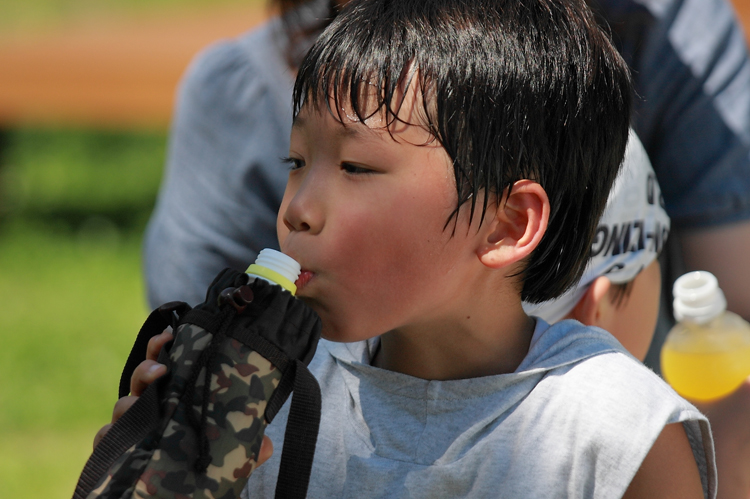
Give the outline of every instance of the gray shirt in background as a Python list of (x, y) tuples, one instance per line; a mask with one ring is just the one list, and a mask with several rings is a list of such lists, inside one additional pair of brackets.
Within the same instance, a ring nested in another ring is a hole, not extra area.
[(182, 300), (194, 305), (203, 301), (209, 283), (226, 266), (244, 271), (262, 248), (278, 248), (276, 233), (276, 214), (282, 198), (288, 175), (288, 167), (280, 160), (289, 153), (289, 138), (292, 122), (291, 96), (294, 80), (284, 58), (285, 33), (277, 19), (242, 38), (217, 44), (204, 51), (190, 66), (180, 89), (170, 137), (168, 160), (157, 204), (146, 232), (144, 247), (145, 274), (149, 303), (155, 307), (169, 301)]

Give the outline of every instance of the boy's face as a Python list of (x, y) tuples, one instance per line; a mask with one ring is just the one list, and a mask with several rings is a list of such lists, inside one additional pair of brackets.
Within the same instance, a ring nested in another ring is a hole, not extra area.
[[(440, 144), (421, 127), (400, 123), (390, 124), (391, 137), (380, 112), (363, 123), (342, 110), (343, 125), (327, 111), (304, 106), (298, 116), (291, 132), (290, 156), (293, 165), (277, 221), (277, 228), (281, 249), (301, 263), (303, 273), (298, 283), (298, 294), (322, 317), (324, 337), (339, 341), (358, 341), (396, 329), (417, 328), (445, 319), (458, 310), (455, 296), (478, 262), (474, 246), (477, 237), (477, 221), (469, 228), (467, 210), (461, 209), (454, 237), (451, 225), (444, 231), (445, 223), (458, 202), (451, 160)], [(408, 92), (399, 115), (405, 122), (418, 123), (419, 118), (412, 105), (415, 92)]]

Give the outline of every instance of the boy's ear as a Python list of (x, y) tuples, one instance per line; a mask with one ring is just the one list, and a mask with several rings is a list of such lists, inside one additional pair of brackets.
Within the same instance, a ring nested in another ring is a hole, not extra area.
[(570, 313), (571, 317), (588, 326), (596, 326), (607, 330), (612, 304), (606, 298), (611, 287), (611, 281), (606, 276), (598, 276), (589, 286), (589, 287)]
[(539, 184), (530, 180), (520, 180), (514, 184), (509, 196), (503, 197), (492, 220), (486, 220), (488, 225), (484, 233), (484, 237), (477, 252), (482, 263), (491, 268), (502, 268), (515, 263), (527, 257), (538, 245), (546, 230), (549, 217), (550, 205), (546, 192)]

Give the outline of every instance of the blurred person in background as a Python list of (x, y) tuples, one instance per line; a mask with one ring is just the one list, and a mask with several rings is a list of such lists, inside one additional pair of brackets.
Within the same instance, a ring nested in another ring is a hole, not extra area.
[[(147, 230), (144, 253), (149, 302), (153, 307), (175, 299), (195, 304), (203, 300), (206, 287), (221, 269), (228, 267), (244, 270), (262, 247), (277, 247), (275, 221), (287, 178), (287, 167), (280, 159), (288, 154), (292, 88), (297, 64), (318, 33), (331, 21), (343, 0), (269, 0), (280, 13), (261, 26), (236, 39), (214, 44), (195, 58), (182, 81), (172, 125), (167, 163), (159, 198)], [(716, 275), (728, 299), (728, 308), (750, 320), (750, 268), (746, 256), (750, 250), (750, 59), (744, 34), (728, 0), (588, 0), (611, 31), (616, 44), (633, 71), (636, 94), (633, 126), (641, 139), (656, 171), (674, 229), (663, 265), (665, 295), (655, 341), (647, 360), (658, 358), (658, 350), (671, 324), (671, 282), (686, 270), (707, 270)], [(704, 408), (714, 427), (720, 481), (719, 498), (747, 497), (750, 486), (750, 470), (740, 466), (750, 456), (750, 384), (728, 398)]]

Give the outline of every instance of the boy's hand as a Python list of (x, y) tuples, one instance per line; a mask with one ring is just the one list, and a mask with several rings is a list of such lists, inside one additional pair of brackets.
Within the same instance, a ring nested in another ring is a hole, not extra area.
[[(148, 386), (167, 372), (166, 366), (157, 362), (159, 354), (164, 345), (172, 339), (171, 329), (167, 329), (160, 334), (150, 339), (147, 348), (146, 359), (136, 367), (131, 378), (130, 388), (131, 394), (121, 398), (115, 403), (111, 423), (103, 426), (95, 436), (93, 445), (94, 449), (114, 423), (129, 409)], [(264, 435), (258, 458), (257, 466), (263, 464), (273, 454), (273, 446), (270, 438)]]
[(94, 439), (94, 447), (96, 447), (102, 438), (110, 428), (135, 402), (147, 386), (166, 373), (166, 366), (157, 362), (156, 360), (163, 346), (172, 339), (171, 329), (167, 329), (160, 334), (150, 339), (147, 348), (146, 360), (140, 363), (135, 369), (131, 378), (130, 389), (131, 395), (120, 398), (116, 403), (114, 407), (111, 423), (104, 426), (98, 431)]

